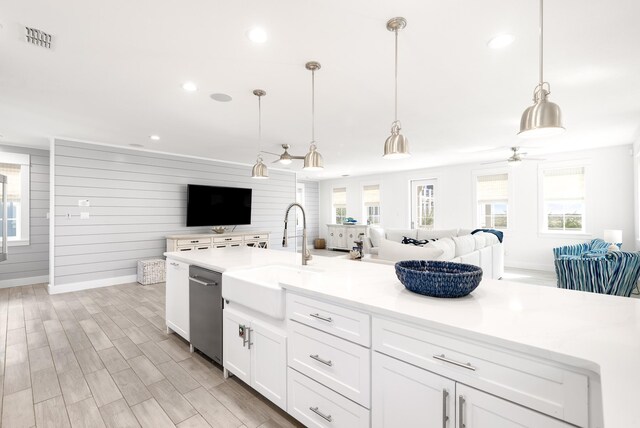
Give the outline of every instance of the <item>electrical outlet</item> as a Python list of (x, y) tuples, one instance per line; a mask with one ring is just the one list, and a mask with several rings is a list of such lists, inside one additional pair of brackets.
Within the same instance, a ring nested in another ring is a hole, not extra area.
[(89, 212), (81, 212), (80, 215), (80, 219), (89, 219), (90, 217), (90, 216)]
[(71, 213), (67, 213), (66, 216), (67, 219), (71, 219), (72, 218), (72, 214)]
[(81, 207), (89, 207), (90, 205), (90, 201), (87, 199), (83, 200), (79, 200), (78, 202), (78, 206)]

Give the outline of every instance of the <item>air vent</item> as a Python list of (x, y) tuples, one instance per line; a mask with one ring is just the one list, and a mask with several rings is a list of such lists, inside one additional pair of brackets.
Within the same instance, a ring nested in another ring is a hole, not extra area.
[(26, 35), (26, 41), (37, 46), (43, 47), (47, 49), (51, 49), (52, 41), (52, 36), (49, 34), (37, 29), (29, 27), (25, 27), (26, 32), (25, 37)]

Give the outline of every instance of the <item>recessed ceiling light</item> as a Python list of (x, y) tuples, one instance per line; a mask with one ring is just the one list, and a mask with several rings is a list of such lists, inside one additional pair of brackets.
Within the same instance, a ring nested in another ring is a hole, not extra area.
[(492, 49), (499, 49), (504, 48), (509, 45), (514, 41), (515, 37), (511, 34), (505, 33), (497, 35), (492, 38), (487, 42), (487, 46)]
[(160, 140), (160, 136), (158, 135), (151, 135), (149, 138), (154, 141), (158, 141)]
[(259, 27), (256, 27), (247, 32), (247, 36), (249, 40), (255, 43), (264, 43), (268, 40), (268, 36), (265, 30)]
[(190, 81), (188, 81), (183, 83), (182, 87), (185, 91), (189, 92), (193, 92), (197, 90), (197, 87), (195, 83)]
[(216, 101), (223, 102), (228, 102), (232, 100), (232, 98), (230, 95), (222, 93), (215, 93), (210, 95), (210, 98)]

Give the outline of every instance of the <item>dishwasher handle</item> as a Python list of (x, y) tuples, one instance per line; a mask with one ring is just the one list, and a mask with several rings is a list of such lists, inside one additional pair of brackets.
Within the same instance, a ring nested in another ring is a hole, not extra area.
[(216, 281), (206, 282), (193, 277), (189, 277), (189, 280), (201, 285), (208, 286), (216, 286), (220, 284)]

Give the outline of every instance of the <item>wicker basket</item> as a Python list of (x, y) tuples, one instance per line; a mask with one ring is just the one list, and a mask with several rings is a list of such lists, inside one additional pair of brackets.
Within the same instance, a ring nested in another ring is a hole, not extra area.
[(483, 273), (481, 268), (473, 265), (440, 261), (411, 260), (397, 262), (395, 266), (396, 274), (401, 283), (410, 291), (428, 296), (449, 298), (466, 296), (478, 286), (482, 278)]
[(139, 260), (137, 266), (137, 282), (143, 285), (146, 285), (164, 282), (166, 278), (165, 267), (165, 260), (161, 259), (150, 259), (148, 260)]

